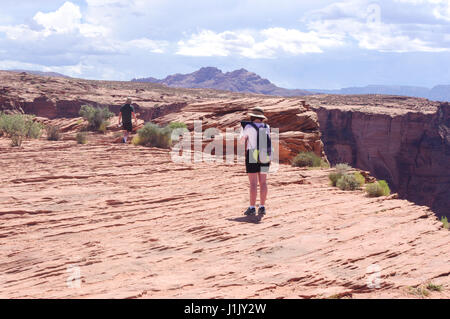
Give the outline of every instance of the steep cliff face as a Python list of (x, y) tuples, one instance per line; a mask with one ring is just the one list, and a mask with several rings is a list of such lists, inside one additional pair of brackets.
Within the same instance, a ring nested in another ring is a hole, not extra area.
[(406, 198), (419, 204), (431, 207), (433, 211), (439, 215), (450, 216), (450, 107), (448, 103), (437, 104), (435, 112), (431, 106), (419, 111), (412, 111), (407, 108), (398, 108), (393, 111), (385, 111), (363, 110), (356, 107), (343, 107), (335, 105), (323, 105), (315, 107), (318, 117), (326, 154), (332, 164), (344, 162), (361, 169), (368, 170), (379, 179), (385, 179), (394, 191), (398, 192), (401, 197)]

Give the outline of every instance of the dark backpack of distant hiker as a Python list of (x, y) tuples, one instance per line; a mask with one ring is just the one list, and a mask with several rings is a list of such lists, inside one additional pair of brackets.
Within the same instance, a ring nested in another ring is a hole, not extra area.
[(263, 125), (259, 127), (253, 122), (243, 121), (241, 124), (244, 130), (247, 125), (252, 126), (256, 130), (257, 134), (257, 145), (256, 149), (250, 149), (249, 152), (250, 157), (249, 159), (250, 163), (270, 164), (272, 152), (272, 145), (271, 141), (270, 132), (267, 125), (264, 122)]

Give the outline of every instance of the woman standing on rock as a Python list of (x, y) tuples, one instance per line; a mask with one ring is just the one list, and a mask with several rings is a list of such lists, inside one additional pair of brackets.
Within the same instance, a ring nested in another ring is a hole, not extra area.
[(248, 216), (254, 216), (256, 213), (256, 205), (258, 182), (260, 187), (260, 203), (258, 211), (258, 215), (262, 217), (266, 214), (265, 203), (268, 191), (267, 184), (267, 175), (270, 165), (271, 146), (270, 135), (270, 127), (263, 122), (267, 119), (262, 108), (256, 107), (249, 112), (250, 122), (241, 122), (243, 129), (241, 132), (240, 137), (241, 143), (246, 143), (246, 151), (245, 155), (246, 171), (247, 172), (250, 184), (250, 205), (244, 214)]

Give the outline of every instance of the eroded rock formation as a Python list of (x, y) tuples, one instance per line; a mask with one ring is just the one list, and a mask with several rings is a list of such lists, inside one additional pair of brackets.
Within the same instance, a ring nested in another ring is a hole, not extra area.
[(203, 130), (213, 126), (225, 132), (226, 128), (237, 128), (240, 121), (247, 119), (246, 113), (250, 107), (259, 106), (265, 108), (269, 119), (269, 125), (280, 130), (280, 160), (287, 163), (300, 151), (312, 151), (321, 157), (326, 158), (320, 137), (317, 116), (310, 108), (299, 100), (294, 98), (275, 98), (262, 95), (250, 94), (243, 94), (203, 89), (172, 89), (158, 84), (146, 83), (91, 81), (85, 80), (48, 77), (44, 77), (23, 73), (5, 72), (0, 71), (0, 77), (2, 85), (0, 92), (0, 104), (3, 110), (16, 110), (50, 119), (78, 117), (80, 107), (85, 104), (97, 106), (108, 106), (116, 115), (128, 96), (132, 98), (134, 106), (141, 120), (162, 123), (173, 121), (185, 122), (192, 131), (194, 120), (203, 120)]
[(309, 102), (317, 112), (326, 153), (330, 162), (334, 164), (344, 162), (361, 169), (368, 170), (379, 179), (385, 179), (394, 191), (398, 192), (401, 197), (432, 208), (439, 215), (450, 215), (450, 108), (448, 103), (431, 102), (424, 99), (382, 96), (355, 96), (341, 97), (323, 96)]

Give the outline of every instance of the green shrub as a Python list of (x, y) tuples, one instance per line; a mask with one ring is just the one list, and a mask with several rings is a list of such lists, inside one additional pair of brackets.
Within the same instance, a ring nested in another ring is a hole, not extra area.
[(88, 121), (88, 130), (99, 131), (101, 127), (106, 133), (106, 127), (110, 124), (106, 121), (115, 115), (106, 107), (103, 108), (93, 107), (89, 105), (83, 105), (80, 110), (79, 114), (86, 120)]
[(323, 159), (314, 153), (312, 152), (300, 152), (292, 161), (292, 166), (297, 167), (321, 167), (325, 165), (326, 163)]
[(14, 114), (10, 115), (6, 114), (0, 114), (0, 131), (2, 131), (2, 134), (10, 138), (11, 138), (11, 146), (20, 146), (24, 138), (40, 138), (42, 131), (42, 125), (39, 123), (34, 121), (34, 116), (22, 114)]
[(60, 140), (61, 136), (59, 127), (54, 125), (50, 125), (46, 127), (47, 139), (48, 140), (52, 141), (56, 141)]
[(443, 224), (443, 228), (448, 229), (449, 229), (450, 225), (449, 227), (449, 223), (448, 220), (446, 216), (442, 216), (440, 220)]
[(349, 173), (348, 172), (352, 169), (348, 164), (342, 163), (340, 163), (335, 166), (335, 170), (328, 175), (329, 179), (330, 179), (330, 183), (332, 186), (336, 186), (337, 185), (337, 181), (344, 175)]
[(76, 135), (76, 139), (78, 144), (86, 144), (87, 142), (87, 136), (86, 132), (78, 132)]
[(354, 175), (346, 174), (345, 174), (341, 176), (336, 183), (336, 186), (342, 190), (355, 190), (359, 188), (360, 186), (359, 182), (358, 181), (355, 177)]
[(355, 172), (357, 173), (354, 173), (354, 176), (357, 181), (359, 185), (359, 187), (361, 187), (365, 184), (365, 180), (364, 176), (359, 172)]
[(389, 187), (386, 181), (385, 180), (381, 180), (377, 182), (380, 184), (380, 185), (383, 191), (383, 196), (389, 196), (391, 192)]
[(131, 142), (136, 145), (150, 146), (162, 148), (170, 148), (172, 143), (171, 138), (171, 134), (172, 130), (167, 126), (162, 128), (155, 124), (151, 123), (146, 123), (144, 127), (138, 130), (138, 138)]
[(337, 181), (343, 176), (341, 173), (335, 171), (330, 173), (329, 172), (328, 178), (329, 176), (331, 186), (336, 186)]
[(387, 196), (390, 195), (390, 190), (388, 184), (383, 180), (382, 180), (372, 183), (366, 185), (366, 193), (371, 197)]

